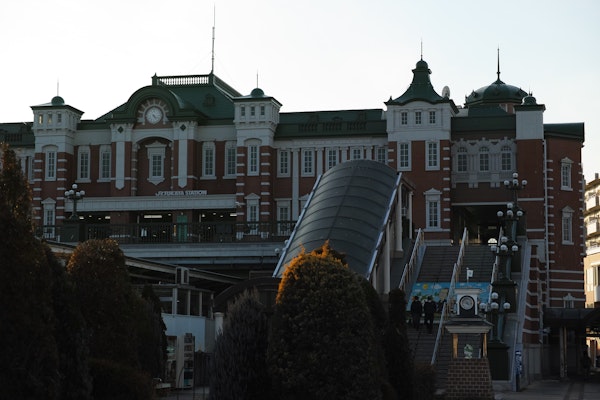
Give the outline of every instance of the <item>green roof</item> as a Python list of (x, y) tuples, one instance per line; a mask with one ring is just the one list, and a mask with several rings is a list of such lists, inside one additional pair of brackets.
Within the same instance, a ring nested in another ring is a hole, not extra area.
[(361, 110), (320, 111), (310, 112), (281, 113), (279, 123), (275, 135), (276, 139), (301, 138), (317, 137), (328, 136), (328, 137), (337, 136), (341, 137), (370, 135), (375, 136), (383, 136), (387, 135), (386, 128), (386, 122), (382, 117), (383, 113), (383, 109), (365, 109)]

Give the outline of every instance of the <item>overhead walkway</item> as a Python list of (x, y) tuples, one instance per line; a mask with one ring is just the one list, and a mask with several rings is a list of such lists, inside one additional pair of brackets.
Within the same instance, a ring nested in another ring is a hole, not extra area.
[(322, 175), (317, 181), (301, 215), (283, 251), (273, 276), (281, 277), (289, 264), (302, 251), (309, 252), (320, 247), (328, 240), (333, 249), (344, 254), (349, 267), (360, 275), (371, 281), (378, 292), (383, 293), (389, 292), (391, 285), (391, 273), (393, 260), (397, 254), (402, 254), (402, 208), (407, 206), (403, 202), (401, 176), (393, 169), (379, 162), (368, 160), (355, 160), (339, 164)]

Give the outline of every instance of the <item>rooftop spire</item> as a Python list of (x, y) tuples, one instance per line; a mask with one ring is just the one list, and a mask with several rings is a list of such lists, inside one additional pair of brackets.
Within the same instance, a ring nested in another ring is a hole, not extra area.
[(419, 59), (423, 60), (423, 41), (421, 37), (421, 58)]
[(499, 47), (498, 45), (497, 54), (497, 80), (500, 81), (500, 68), (499, 51)]
[(216, 15), (216, 5), (213, 5), (213, 18), (212, 37), (212, 41), (211, 62), (211, 74), (214, 73), (214, 67), (215, 53), (214, 49), (215, 39), (215, 35)]

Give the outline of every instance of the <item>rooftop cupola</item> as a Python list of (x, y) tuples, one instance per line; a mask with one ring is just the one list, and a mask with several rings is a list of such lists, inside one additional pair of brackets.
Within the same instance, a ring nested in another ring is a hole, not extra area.
[(428, 63), (421, 59), (416, 63), (416, 68), (412, 70), (413, 74), (413, 79), (408, 89), (399, 97), (393, 100), (386, 102), (387, 105), (394, 104), (402, 105), (414, 101), (424, 101), (433, 104), (441, 102), (446, 102), (450, 99), (441, 96), (436, 92), (431, 83), (430, 79), (431, 71), (428, 67)]

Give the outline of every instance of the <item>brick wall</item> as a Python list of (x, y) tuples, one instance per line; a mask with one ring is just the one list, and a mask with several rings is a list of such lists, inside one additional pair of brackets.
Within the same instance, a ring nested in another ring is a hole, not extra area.
[(488, 358), (474, 359), (462, 359), (451, 359), (448, 371), (447, 388), (445, 400), (492, 400), (494, 397)]

